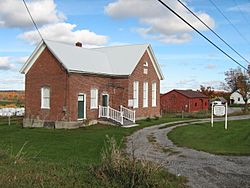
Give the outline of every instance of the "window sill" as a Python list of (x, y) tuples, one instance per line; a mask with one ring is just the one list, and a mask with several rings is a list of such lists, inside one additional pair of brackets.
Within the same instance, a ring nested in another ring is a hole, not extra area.
[(42, 107), (40, 108), (43, 110), (50, 110), (50, 108)]
[(94, 107), (90, 108), (90, 110), (95, 110), (99, 108), (97, 107)]

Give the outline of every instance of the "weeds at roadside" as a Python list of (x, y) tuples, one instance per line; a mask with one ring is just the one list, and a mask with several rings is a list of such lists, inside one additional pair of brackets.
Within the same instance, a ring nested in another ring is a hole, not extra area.
[(100, 165), (96, 165), (91, 167), (91, 171), (98, 181), (101, 186), (105, 187), (109, 187), (136, 188), (134, 187), (143, 188), (151, 188), (176, 187), (173, 185), (178, 185), (178, 187), (185, 187), (186, 178), (181, 177), (177, 177), (171, 174), (166, 172), (160, 165), (144, 160), (139, 160), (135, 158), (134, 152), (132, 153), (132, 157), (130, 158), (125, 155), (117, 144), (114, 138), (107, 137), (106, 145), (102, 153), (102, 161)]

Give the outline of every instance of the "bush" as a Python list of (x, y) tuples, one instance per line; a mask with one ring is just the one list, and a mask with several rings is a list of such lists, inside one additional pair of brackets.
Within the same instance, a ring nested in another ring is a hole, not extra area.
[[(177, 177), (164, 171), (161, 166), (151, 162), (144, 160), (140, 160), (136, 159), (134, 155), (130, 158), (126, 157), (122, 152), (120, 148), (117, 144), (114, 138), (109, 138), (108, 136), (107, 141), (108, 145), (106, 144), (102, 154), (102, 161), (100, 165), (92, 166), (91, 170), (93, 174), (98, 180), (102, 187), (132, 188), (136, 187), (137, 188), (153, 188), (170, 187), (171, 185), (170, 179), (182, 179), (181, 177)], [(184, 186), (183, 181), (181, 184)]]

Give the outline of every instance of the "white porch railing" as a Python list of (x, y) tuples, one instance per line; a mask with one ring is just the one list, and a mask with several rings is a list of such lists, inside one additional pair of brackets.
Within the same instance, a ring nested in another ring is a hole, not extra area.
[(129, 110), (131, 109), (126, 108), (121, 105), (120, 107), (120, 111), (123, 112), (123, 117), (133, 122), (134, 124), (135, 122), (135, 111), (133, 110)]
[(121, 123), (122, 126), (123, 124), (123, 112), (116, 110), (108, 106), (107, 107), (99, 105), (99, 118), (104, 117), (111, 119), (117, 122)]

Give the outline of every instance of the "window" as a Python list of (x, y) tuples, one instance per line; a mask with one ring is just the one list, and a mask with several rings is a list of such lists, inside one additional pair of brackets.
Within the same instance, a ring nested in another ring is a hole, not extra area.
[(98, 108), (98, 89), (94, 88), (92, 89), (91, 90), (91, 96), (90, 109), (94, 109)]
[(49, 109), (50, 107), (50, 88), (48, 87), (42, 87), (41, 90), (41, 108), (45, 109)]
[(238, 97), (238, 101), (240, 101), (240, 97)]
[(148, 62), (146, 60), (143, 65), (144, 67), (148, 67)]
[(148, 107), (148, 82), (144, 82), (143, 85), (143, 107)]
[(195, 107), (197, 107), (197, 103), (195, 103)]
[(156, 107), (156, 82), (153, 82), (152, 85), (152, 107)]
[(139, 99), (139, 82), (138, 81), (134, 81), (133, 86), (133, 106), (134, 108), (138, 108), (138, 105), (139, 101), (138, 103)]
[(148, 62), (146, 60), (143, 65), (144, 67), (143, 73), (146, 74), (148, 74)]

